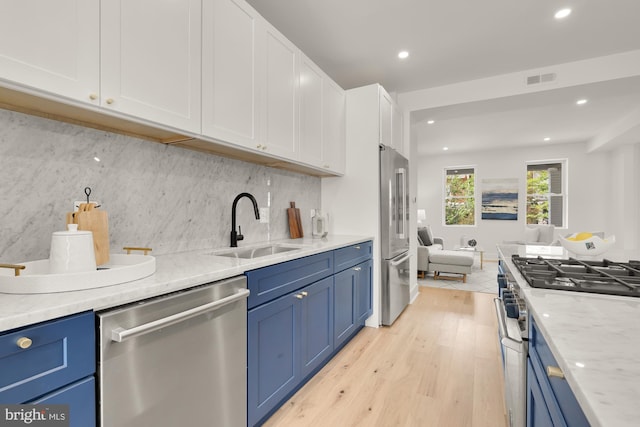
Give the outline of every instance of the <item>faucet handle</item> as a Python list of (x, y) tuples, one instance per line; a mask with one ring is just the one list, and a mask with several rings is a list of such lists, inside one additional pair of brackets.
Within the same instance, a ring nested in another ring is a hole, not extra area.
[(236, 240), (238, 240), (239, 241), (244, 239), (244, 235), (243, 237), (241, 230), (241, 226), (238, 226), (238, 231), (239, 229)]

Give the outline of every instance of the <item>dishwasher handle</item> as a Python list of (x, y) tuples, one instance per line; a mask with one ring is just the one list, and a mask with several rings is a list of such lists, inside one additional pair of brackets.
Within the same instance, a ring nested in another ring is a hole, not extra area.
[(161, 328), (166, 327), (191, 318), (206, 312), (216, 310), (234, 302), (247, 298), (251, 292), (247, 289), (240, 289), (234, 294), (224, 298), (178, 313), (150, 322), (129, 329), (119, 328), (111, 330), (111, 340), (117, 342), (122, 342), (128, 339), (144, 334), (149, 333)]
[(499, 330), (499, 334), (502, 345), (519, 353), (524, 353), (523, 343), (521, 340), (517, 340), (509, 336), (508, 333), (504, 311), (502, 306), (502, 302), (498, 297), (493, 300), (495, 306)]

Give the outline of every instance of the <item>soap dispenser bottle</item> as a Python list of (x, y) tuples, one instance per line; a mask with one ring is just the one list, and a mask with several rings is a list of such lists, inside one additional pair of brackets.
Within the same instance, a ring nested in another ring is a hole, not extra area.
[(326, 234), (327, 230), (327, 219), (322, 213), (320, 209), (316, 209), (313, 217), (312, 218), (312, 238), (321, 238)]

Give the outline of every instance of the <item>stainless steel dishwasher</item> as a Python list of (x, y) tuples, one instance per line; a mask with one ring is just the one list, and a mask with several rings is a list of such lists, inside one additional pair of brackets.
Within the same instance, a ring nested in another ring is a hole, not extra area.
[(223, 426), (227, 427), (246, 426), (246, 299), (249, 294), (244, 275), (206, 285), (183, 292), (178, 292), (98, 313), (101, 340), (98, 369), (100, 422), (102, 427)]

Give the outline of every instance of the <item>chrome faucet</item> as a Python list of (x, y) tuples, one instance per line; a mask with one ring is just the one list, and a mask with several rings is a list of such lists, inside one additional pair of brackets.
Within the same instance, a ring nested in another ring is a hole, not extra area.
[(260, 219), (259, 210), (256, 199), (249, 193), (244, 192), (238, 195), (234, 200), (232, 206), (232, 229), (230, 237), (230, 247), (237, 247), (237, 241), (245, 239), (241, 233), (241, 229), (238, 225), (238, 232), (236, 232), (236, 207), (238, 202), (241, 198), (246, 197), (252, 201), (254, 209), (256, 221)]

